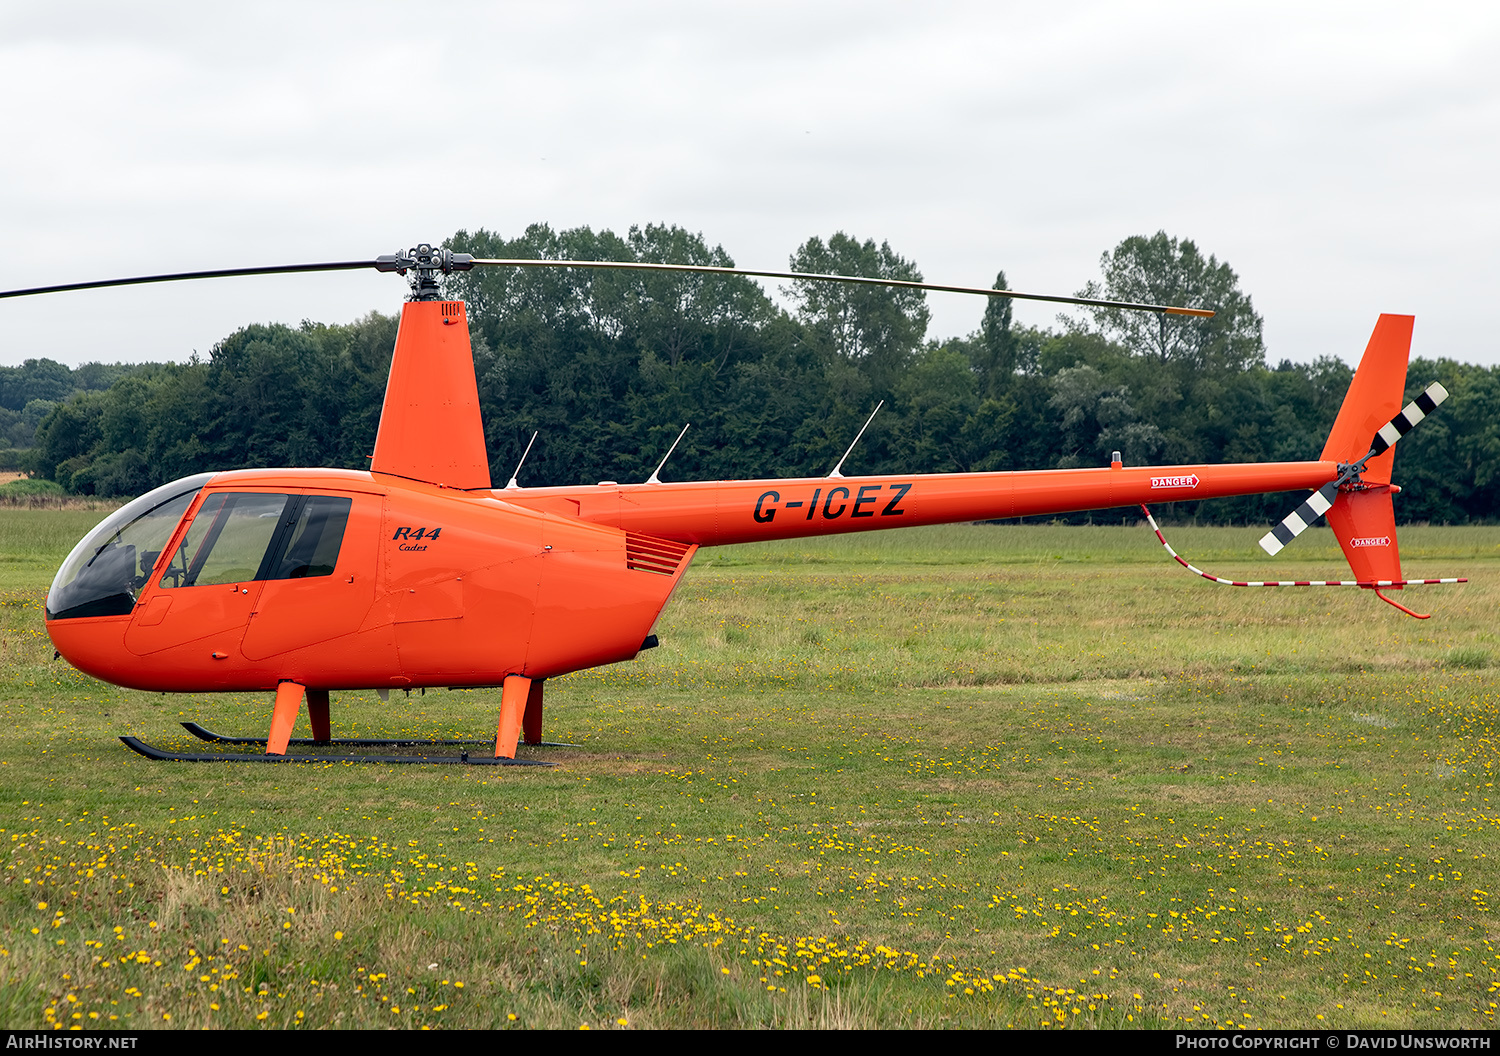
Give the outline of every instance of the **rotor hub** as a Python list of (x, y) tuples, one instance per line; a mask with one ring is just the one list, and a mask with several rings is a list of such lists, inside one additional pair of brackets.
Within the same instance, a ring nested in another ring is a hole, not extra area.
[(413, 248), (376, 258), (375, 269), (382, 272), (394, 272), (408, 278), (411, 289), (411, 300), (425, 301), (442, 299), (441, 277), (455, 272), (472, 270), (474, 260), (471, 254), (455, 253), (447, 249), (423, 243)]

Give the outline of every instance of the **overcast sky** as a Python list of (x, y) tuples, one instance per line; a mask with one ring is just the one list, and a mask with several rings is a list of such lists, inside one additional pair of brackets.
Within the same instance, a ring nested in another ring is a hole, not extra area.
[[(778, 269), (806, 237), (840, 232), (887, 242), (933, 281), (987, 286), (1001, 267), (1015, 289), (1070, 294), (1098, 275), (1100, 255), (1127, 236), (1164, 230), (1231, 264), (1265, 320), (1268, 358), (1358, 357), (1380, 311), (1417, 315), (1415, 354), (1500, 364), (1493, 312), (1500, 238), (1500, 5), (1476, 3), (1156, 3), (606, 2), (133, 4), (0, 1), (0, 55), (9, 88), (1, 114), (0, 289), (154, 272), (366, 257), (481, 226), (512, 237), (530, 223), (615, 229), (661, 221), (697, 230), (744, 266)], [(405, 289), (399, 278), (370, 274), (226, 280), (0, 301), (0, 362), (181, 359), (251, 322), (349, 321), (371, 310), (397, 311)], [(931, 294), (932, 337), (965, 334), (979, 323), (982, 301)], [(1018, 304), (1019, 321), (1048, 325), (1056, 309)]]

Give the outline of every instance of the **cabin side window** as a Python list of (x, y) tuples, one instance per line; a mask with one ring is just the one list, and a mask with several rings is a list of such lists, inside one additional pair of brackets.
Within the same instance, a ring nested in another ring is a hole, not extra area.
[(306, 496), (301, 499), (300, 509), (292, 522), (283, 552), (266, 579), (294, 579), (333, 575), (353, 502), (349, 497)]
[(216, 493), (206, 497), (159, 582), (162, 588), (220, 585), (259, 580), (327, 576), (333, 573), (353, 500), (344, 497), (249, 493)]

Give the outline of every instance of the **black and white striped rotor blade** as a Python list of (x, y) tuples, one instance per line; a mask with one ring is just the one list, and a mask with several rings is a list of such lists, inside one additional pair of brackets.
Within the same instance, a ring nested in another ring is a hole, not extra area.
[(1395, 417), (1379, 430), (1372, 443), (1370, 457), (1378, 456), (1393, 445), (1430, 414), (1448, 397), (1449, 393), (1439, 382), (1433, 382)]
[(1278, 525), (1260, 540), (1260, 545), (1269, 555), (1274, 556), (1295, 538), (1311, 526), (1330, 509), (1337, 495), (1338, 482), (1330, 482), (1314, 492)]

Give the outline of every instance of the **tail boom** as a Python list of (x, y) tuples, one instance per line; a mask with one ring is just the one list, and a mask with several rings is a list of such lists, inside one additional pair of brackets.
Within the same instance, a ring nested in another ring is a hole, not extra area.
[(591, 522), (686, 543), (707, 546), (914, 526), (1046, 515), (1125, 506), (1316, 488), (1335, 479), (1339, 468), (1332, 461), (1051, 470), (1026, 472), (882, 476), (541, 488), (496, 492), (496, 497), (513, 504), (573, 516)]

